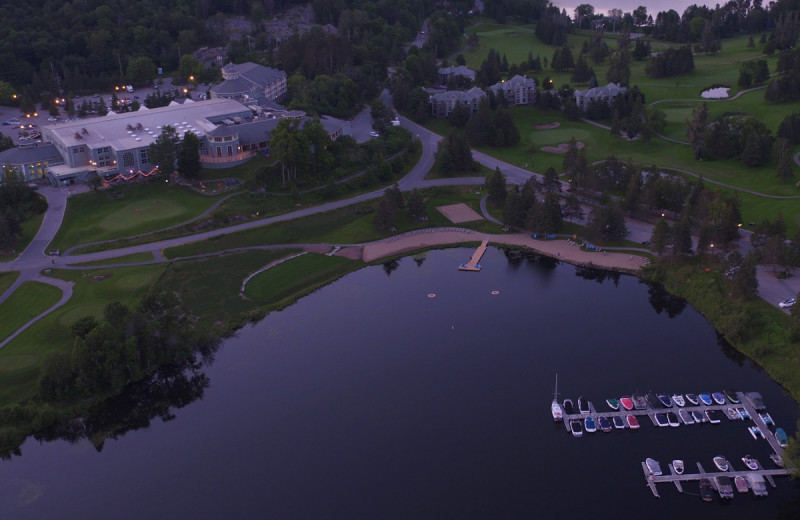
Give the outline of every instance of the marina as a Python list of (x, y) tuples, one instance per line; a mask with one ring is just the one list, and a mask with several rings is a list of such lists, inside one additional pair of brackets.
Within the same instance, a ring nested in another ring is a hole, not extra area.
[[(637, 406), (632, 410), (614, 410), (612, 406), (608, 411), (598, 412), (593, 403), (581, 396), (580, 401), (584, 404), (583, 413), (564, 414), (564, 426), (571, 432), (571, 426), (577, 423), (594, 423), (602, 418), (606, 420), (625, 417), (630, 426), (630, 417), (643, 416), (649, 417), (653, 425), (659, 428), (704, 422), (719, 423), (722, 416), (731, 421), (751, 420), (755, 425), (747, 428), (754, 439), (759, 436), (766, 440), (773, 452), (770, 457), (773, 462), (780, 460), (786, 441), (786, 433), (778, 427), (774, 434), (767, 423), (775, 425), (766, 410), (760, 394), (756, 392), (738, 392), (726, 391), (725, 393), (701, 394), (697, 405), (678, 407), (678, 415), (671, 411), (675, 400), (664, 394), (649, 393), (645, 396), (633, 394), (648, 405), (643, 408)], [(745, 486), (757, 496), (767, 495), (765, 481), (776, 488), (774, 477), (791, 475), (790, 470), (784, 468), (766, 469), (757, 461), (748, 456), (744, 457), (746, 469), (738, 470), (723, 456), (718, 455), (711, 458), (718, 471), (708, 471), (697, 461), (697, 473), (687, 473), (682, 460), (677, 459), (668, 464), (669, 473), (663, 473), (657, 461), (649, 459), (641, 464), (647, 485), (655, 497), (660, 497), (656, 485), (662, 483), (673, 483), (679, 492), (684, 493), (683, 484), (696, 481), (710, 487), (723, 499), (734, 498), (733, 488), (743, 494)], [(687, 399), (688, 403), (692, 403), (694, 399)], [(682, 421), (677, 421), (679, 415)]]

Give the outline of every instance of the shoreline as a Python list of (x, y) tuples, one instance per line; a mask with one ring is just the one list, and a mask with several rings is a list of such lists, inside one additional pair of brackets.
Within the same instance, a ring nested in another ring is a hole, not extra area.
[(525, 233), (491, 234), (466, 230), (429, 230), (410, 233), (358, 246), (346, 247), (335, 254), (353, 259), (360, 259), (367, 263), (408, 252), (445, 245), (488, 240), (490, 244), (499, 244), (524, 247), (553, 258), (577, 265), (590, 265), (594, 267), (629, 272), (636, 272), (649, 263), (648, 259), (642, 256), (616, 252), (592, 252), (581, 250), (578, 245), (564, 240), (537, 240)]

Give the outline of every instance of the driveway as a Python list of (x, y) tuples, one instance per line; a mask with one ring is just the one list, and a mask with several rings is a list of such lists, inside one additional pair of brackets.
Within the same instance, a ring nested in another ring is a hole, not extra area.
[[(780, 279), (776, 275), (782, 271), (781, 266), (759, 265), (757, 267), (758, 291), (758, 295), (767, 302), (777, 307), (779, 302), (783, 301), (789, 298), (796, 297), (800, 291), (800, 269), (795, 268), (791, 270), (792, 276), (790, 278)], [(791, 309), (782, 309), (785, 313), (789, 313)]]

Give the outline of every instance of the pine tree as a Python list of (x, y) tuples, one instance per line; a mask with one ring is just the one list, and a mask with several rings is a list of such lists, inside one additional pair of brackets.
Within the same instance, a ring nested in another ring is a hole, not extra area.
[(690, 118), (686, 122), (686, 132), (689, 138), (689, 142), (693, 150), (696, 159), (700, 159), (704, 156), (705, 140), (705, 135), (707, 128), (709, 115), (707, 103), (704, 103), (692, 110)]
[(507, 196), (506, 181), (500, 170), (498, 166), (487, 180), (488, 201), (496, 207), (500, 207), (504, 205)]

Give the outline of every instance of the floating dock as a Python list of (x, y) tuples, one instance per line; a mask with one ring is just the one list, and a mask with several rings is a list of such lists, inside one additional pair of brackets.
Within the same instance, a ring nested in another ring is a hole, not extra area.
[(790, 476), (789, 470), (783, 469), (763, 469), (759, 463), (759, 470), (746, 470), (740, 471), (736, 470), (707, 472), (699, 462), (697, 463), (698, 473), (690, 473), (676, 474), (671, 464), (668, 465), (671, 474), (667, 475), (653, 475), (649, 470), (643, 461), (641, 464), (647, 485), (656, 498), (661, 498), (655, 484), (672, 482), (681, 494), (683, 490), (681, 483), (692, 481), (698, 481), (702, 479), (708, 479), (711, 483), (713, 488), (716, 490), (716, 477), (725, 476), (729, 477), (733, 480), (737, 476), (742, 476), (747, 478), (747, 475), (760, 475), (766, 479), (774, 489), (777, 485), (772, 477), (779, 476)]
[(488, 240), (484, 240), (481, 244), (476, 250), (471, 257), (467, 264), (461, 264), (458, 269), (462, 271), (472, 271), (476, 272), (481, 270), (480, 264), (478, 263), (484, 254), (488, 246)]

